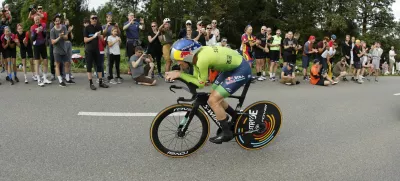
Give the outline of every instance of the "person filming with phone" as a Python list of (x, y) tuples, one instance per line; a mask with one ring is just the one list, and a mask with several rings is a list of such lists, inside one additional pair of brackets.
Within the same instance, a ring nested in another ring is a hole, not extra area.
[(141, 46), (137, 46), (135, 49), (135, 54), (130, 57), (129, 65), (133, 80), (137, 83), (137, 84), (142, 85), (152, 86), (156, 84), (156, 80), (152, 79), (151, 76), (154, 69), (154, 66), (153, 59), (150, 54), (147, 54), (143, 52), (143, 48)]

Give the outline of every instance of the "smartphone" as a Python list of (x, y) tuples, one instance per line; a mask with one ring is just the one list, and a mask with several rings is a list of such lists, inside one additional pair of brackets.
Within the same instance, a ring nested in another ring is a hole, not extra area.
[(114, 26), (116, 23), (110, 23), (110, 25)]

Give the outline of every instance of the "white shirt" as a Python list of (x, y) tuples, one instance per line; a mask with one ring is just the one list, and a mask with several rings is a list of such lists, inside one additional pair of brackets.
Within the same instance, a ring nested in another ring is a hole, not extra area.
[(389, 59), (391, 60), (395, 60), (395, 55), (396, 55), (394, 50), (390, 50), (389, 53)]
[[(116, 42), (113, 46), (109, 47), (109, 50), (110, 54), (116, 55), (120, 55), (120, 43), (118, 42)], [(118, 36), (114, 37), (112, 36), (108, 36), (108, 37), (107, 41), (110, 42), (114, 42), (116, 41)]]
[(211, 32), (213, 34), (216, 36), (216, 41), (219, 41), (220, 39), (220, 33), (218, 28), (214, 28), (216, 29), (212, 29)]
[(326, 50), (323, 52), (321, 56), (324, 58), (327, 58), (328, 54), (331, 58), (332, 57), (335, 55), (336, 51), (336, 49), (332, 50), (334, 49), (330, 49), (330, 51)]

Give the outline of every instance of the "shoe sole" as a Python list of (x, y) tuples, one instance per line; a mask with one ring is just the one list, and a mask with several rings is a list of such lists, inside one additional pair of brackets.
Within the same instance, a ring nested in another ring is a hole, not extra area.
[(67, 86), (59, 85), (61, 87), (65, 87)]

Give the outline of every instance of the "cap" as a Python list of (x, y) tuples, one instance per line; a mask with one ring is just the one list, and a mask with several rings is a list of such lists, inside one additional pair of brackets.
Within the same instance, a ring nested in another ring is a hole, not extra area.
[(38, 9), (44, 8), (43, 7), (39, 5), (37, 8)]
[(198, 25), (202, 24), (202, 21), (198, 21), (197, 24)]
[(292, 69), (294, 66), (294, 64), (290, 63), (288, 64)]
[(314, 59), (314, 63), (319, 63), (321, 61), (318, 59)]
[(186, 23), (187, 24), (192, 24), (191, 20), (187, 20)]
[(336, 40), (336, 35), (332, 34), (334, 35), (331, 35), (331, 38), (334, 40)]
[(309, 40), (315, 40), (315, 36), (311, 35), (309, 38)]

